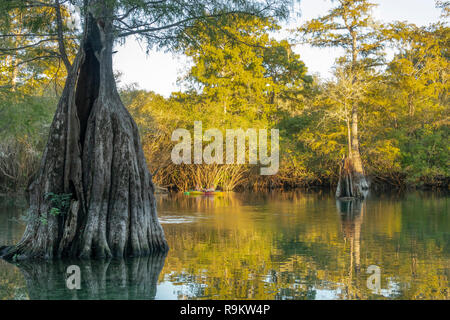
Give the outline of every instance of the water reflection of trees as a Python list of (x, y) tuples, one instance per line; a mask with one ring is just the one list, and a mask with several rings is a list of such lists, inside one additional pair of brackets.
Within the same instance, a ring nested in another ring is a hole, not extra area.
[[(317, 219), (306, 212), (313, 210), (321, 214), (322, 209), (317, 200), (322, 194), (291, 193), (283, 195), (257, 195), (257, 200), (246, 195), (239, 195), (231, 200), (237, 203), (233, 210), (223, 205), (218, 197), (213, 202), (219, 204), (211, 210), (209, 201), (204, 207), (196, 208), (215, 215), (215, 219), (207, 223), (203, 220), (196, 223), (164, 226), (171, 243), (171, 250), (164, 273), (164, 279), (179, 284), (181, 279), (186, 279), (185, 273), (192, 275), (189, 281), (201, 284), (201, 295), (191, 292), (190, 298), (204, 297), (226, 299), (242, 298), (261, 299), (310, 299), (315, 297), (315, 288), (322, 283), (317, 280), (316, 270), (325, 269), (330, 257), (328, 243), (319, 243), (313, 239), (321, 236), (320, 229), (314, 234), (297, 229), (301, 225), (306, 229), (318, 225), (314, 222), (299, 224), (298, 220)], [(327, 235), (337, 240), (338, 232), (335, 226)], [(179, 203), (188, 203), (193, 201), (182, 198)], [(169, 207), (164, 207), (170, 212), (175, 211), (168, 202)], [(307, 233), (310, 237), (306, 239), (299, 235)], [(299, 212), (291, 208), (306, 208)], [(180, 297), (187, 293), (180, 289)], [(328, 228), (329, 223), (323, 225)]]
[[(159, 198), (159, 216), (190, 216), (189, 223), (163, 224), (171, 248), (159, 280), (173, 283), (171, 287), (180, 298), (247, 299), (383, 298), (372, 293), (366, 286), (366, 268), (373, 264), (381, 266), (383, 294), (390, 298), (415, 299), (449, 299), (449, 228), (448, 198), (442, 197), (425, 198), (421, 195), (410, 194), (401, 199), (386, 197), (382, 201), (367, 198), (358, 214), (358, 206), (336, 207), (334, 196), (329, 193), (307, 193), (299, 191), (276, 194), (231, 194), (219, 198), (175, 196)], [(82, 291), (67, 291), (64, 281), (66, 263), (58, 267), (40, 266), (24, 278), (19, 269), (0, 261), (0, 298), (26, 298), (30, 287), (30, 298), (52, 298), (87, 299), (98, 298), (149, 299), (155, 296), (157, 276), (148, 276), (163, 266), (146, 262), (152, 267), (141, 265), (142, 262), (108, 261), (98, 265), (94, 261), (80, 269), (93, 275), (82, 279)], [(140, 270), (144, 277), (133, 276), (133, 270)], [(51, 293), (50, 284), (58, 291)], [(388, 291), (388, 281), (393, 285)]]
[[(156, 294), (158, 278), (165, 261), (165, 255), (151, 255), (153, 256), (130, 258), (126, 259), (57, 261), (29, 262), (22, 262), (16, 266), (21, 270), (26, 281), (27, 292), (30, 299), (84, 299), (154, 299)], [(69, 290), (66, 285), (67, 269), (69, 265), (76, 265), (80, 267), (81, 275), (81, 289)]]
[[(383, 271), (383, 286), (387, 287), (387, 278), (398, 283), (398, 288), (384, 293), (392, 298), (411, 296), (419, 290), (427, 292), (426, 284), (418, 286), (421, 278), (436, 278), (448, 260), (440, 253), (445, 242), (433, 247), (434, 261), (437, 265), (434, 270), (420, 270), (416, 279), (410, 279), (410, 261), (412, 252), (418, 252), (431, 245), (433, 241), (419, 240), (415, 248), (405, 239), (411, 236), (403, 227), (416, 218), (412, 216), (406, 221), (402, 220), (402, 202), (389, 201), (385, 202), (369, 201), (340, 206), (336, 215), (336, 201), (332, 195), (325, 193), (286, 192), (280, 194), (238, 194), (221, 199), (191, 199), (187, 197), (173, 198), (160, 204), (161, 214), (177, 212), (202, 217), (189, 223), (163, 225), (171, 248), (162, 276), (163, 280), (173, 282), (180, 298), (205, 298), (228, 299), (242, 298), (259, 299), (309, 299), (321, 297), (348, 299), (363, 298), (379, 298), (366, 287), (366, 268), (372, 264), (379, 265)], [(428, 297), (446, 298), (447, 294), (443, 291), (447, 286), (442, 280), (432, 282)], [(423, 227), (427, 229), (433, 221), (426, 221)], [(183, 290), (187, 287), (193, 290)]]
[(344, 297), (350, 299), (359, 299), (364, 298), (363, 290), (360, 289), (363, 282), (361, 278), (361, 227), (363, 222), (365, 210), (365, 201), (356, 199), (348, 201), (337, 200), (336, 205), (338, 209), (341, 221), (341, 228), (345, 242), (349, 247), (349, 261), (348, 274), (342, 281), (344, 285), (343, 290)]

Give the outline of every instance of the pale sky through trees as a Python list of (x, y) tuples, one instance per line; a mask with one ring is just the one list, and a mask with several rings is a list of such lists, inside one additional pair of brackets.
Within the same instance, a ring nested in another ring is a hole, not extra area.
[[(114, 56), (115, 70), (122, 72), (120, 85), (135, 83), (142, 89), (150, 90), (168, 97), (171, 92), (184, 89), (176, 83), (178, 78), (186, 72), (188, 67), (188, 60), (183, 56), (178, 56), (160, 51), (152, 50), (146, 57), (144, 45), (140, 46), (134, 39), (128, 39), (124, 47), (117, 47), (118, 52)], [(425, 25), (438, 21), (441, 11), (435, 8), (435, 0), (375, 0), (379, 5), (374, 12), (376, 19), (386, 22), (397, 20), (410, 22), (419, 25)], [(335, 58), (342, 54), (338, 49), (325, 49), (311, 48), (305, 45), (297, 45), (295, 49), (307, 66), (310, 73), (318, 73), (322, 77), (329, 77)], [(289, 24), (290, 28), (300, 24), (307, 20), (317, 17), (326, 13), (331, 6), (329, 0), (302, 0), (300, 4), (302, 14), (300, 18), (292, 16)]]

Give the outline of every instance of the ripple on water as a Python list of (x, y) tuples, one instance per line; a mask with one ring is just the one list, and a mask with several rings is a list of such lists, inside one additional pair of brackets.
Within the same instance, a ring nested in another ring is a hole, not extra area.
[(167, 217), (159, 217), (159, 220), (161, 224), (174, 224), (193, 223), (195, 222), (199, 219), (196, 217), (188, 217), (190, 216), (182, 217), (178, 216), (174, 217), (169, 217), (165, 216)]

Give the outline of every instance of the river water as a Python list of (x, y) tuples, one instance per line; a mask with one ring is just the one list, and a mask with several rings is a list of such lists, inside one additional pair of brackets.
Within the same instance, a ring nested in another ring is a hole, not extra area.
[[(381, 195), (372, 194), (363, 202), (337, 202), (330, 191), (295, 191), (266, 193), (230, 193), (221, 197), (189, 196), (178, 194), (158, 196), (159, 216), (171, 249), (166, 256), (155, 256), (122, 260), (96, 261), (69, 261), (11, 264), (0, 260), (0, 299), (450, 299), (450, 221), (448, 193), (436, 192), (389, 193)], [(21, 218), (27, 207), (18, 200), (4, 199), (0, 203), (0, 244), (13, 244), (19, 240), (24, 229)], [(81, 289), (69, 290), (66, 284), (67, 268), (70, 264), (80, 267)]]

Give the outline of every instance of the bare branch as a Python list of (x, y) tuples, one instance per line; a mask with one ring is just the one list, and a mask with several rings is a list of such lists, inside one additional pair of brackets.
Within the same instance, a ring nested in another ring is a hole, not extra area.
[(202, 19), (215, 18), (223, 17), (224, 16), (234, 14), (238, 14), (255, 15), (250, 13), (241, 11), (229, 11), (231, 12), (226, 12), (218, 14), (207, 15), (197, 16), (193, 16), (176, 22), (168, 25), (159, 27), (142, 29), (138, 30), (131, 30), (128, 32), (122, 33), (117, 36), (119, 37), (125, 37), (131, 35), (142, 33), (153, 32), (169, 29), (182, 25), (188, 22)]
[(55, 9), (56, 13), (57, 28), (58, 38), (58, 45), (60, 54), (65, 66), (67, 71), (69, 72), (71, 68), (71, 64), (68, 58), (66, 51), (64, 42), (63, 29), (62, 24), (63, 26), (62, 20), (59, 0), (55, 0), (55, 5), (56, 5)]
[(20, 47), (8, 48), (0, 48), (0, 52), (3, 52), (16, 51), (29, 48), (34, 47), (44, 42), (54, 41), (56, 39), (44, 39), (35, 43), (28, 45)]

